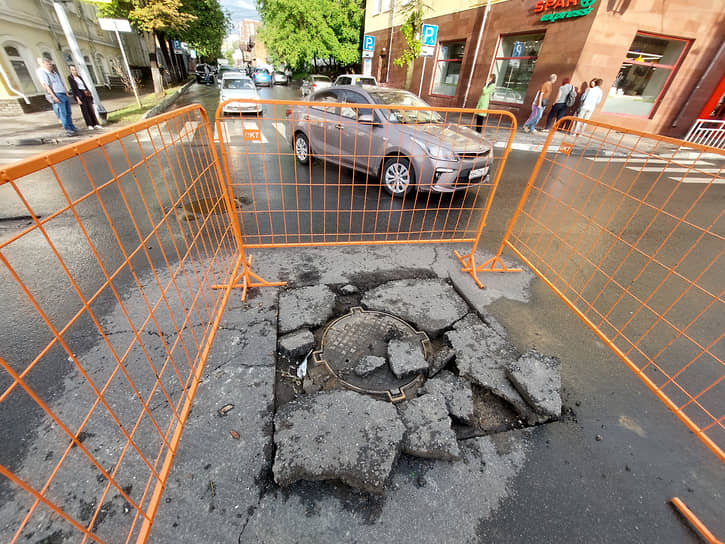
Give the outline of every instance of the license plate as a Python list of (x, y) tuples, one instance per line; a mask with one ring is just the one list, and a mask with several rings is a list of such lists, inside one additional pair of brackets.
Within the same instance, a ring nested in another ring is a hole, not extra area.
[(472, 169), (469, 175), (469, 180), (480, 178), (484, 175), (487, 169), (486, 167), (482, 167), (484, 168)]

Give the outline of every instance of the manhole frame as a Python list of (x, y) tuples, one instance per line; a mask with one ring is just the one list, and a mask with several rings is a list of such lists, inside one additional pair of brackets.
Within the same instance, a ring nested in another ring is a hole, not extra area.
[(336, 323), (353, 315), (362, 313), (367, 314), (377, 314), (398, 322), (405, 328), (410, 330), (413, 336), (417, 337), (422, 345), (426, 362), (432, 355), (432, 346), (428, 335), (424, 332), (418, 330), (405, 320), (391, 313), (374, 310), (366, 310), (359, 306), (351, 307), (349, 312), (328, 323), (322, 334), (319, 350), (312, 351), (312, 368), (308, 369), (308, 374), (313, 380), (319, 377), (324, 384), (326, 389), (333, 389), (337, 383), (347, 389), (382, 400), (386, 400), (394, 404), (415, 397), (418, 389), (422, 386), (426, 379), (424, 375), (419, 373), (407, 383), (397, 388), (388, 390), (374, 389), (368, 389), (352, 384), (340, 377), (328, 362), (322, 356), (325, 346), (326, 334)]

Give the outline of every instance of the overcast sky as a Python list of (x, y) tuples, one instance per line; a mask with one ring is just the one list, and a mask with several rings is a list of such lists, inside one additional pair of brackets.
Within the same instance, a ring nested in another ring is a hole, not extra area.
[(257, 14), (255, 0), (221, 0), (222, 7), (230, 12), (232, 21), (235, 28), (234, 33), (238, 32), (238, 23), (245, 19), (251, 19), (260, 20), (258, 12)]

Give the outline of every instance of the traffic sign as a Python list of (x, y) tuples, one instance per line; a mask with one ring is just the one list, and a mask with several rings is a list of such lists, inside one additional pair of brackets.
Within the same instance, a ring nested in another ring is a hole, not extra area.
[(524, 42), (519, 41), (515, 41), (512, 53), (513, 58), (514, 57), (518, 57), (522, 56), (523, 50)]
[(438, 25), (423, 24), (421, 31), (421, 44), (424, 46), (435, 46), (437, 41)]
[(374, 51), (375, 39), (375, 37), (371, 35), (366, 35), (364, 36), (363, 45), (363, 51)]

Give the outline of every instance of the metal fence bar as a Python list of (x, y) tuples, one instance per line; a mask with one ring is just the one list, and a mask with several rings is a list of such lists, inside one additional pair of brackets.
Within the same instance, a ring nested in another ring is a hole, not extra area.
[[(15, 542), (27, 537), (33, 521), (52, 512), (51, 521), (34, 538), (50, 537), (54, 531), (71, 532), (78, 542), (105, 542), (123, 535), (126, 542), (147, 539), (198, 383), (243, 253), (209, 122), (200, 106), (190, 106), (0, 169), (0, 196), (13, 216), (26, 219), (0, 234), (0, 274), (10, 306), (2, 311), (11, 320), (30, 314), (32, 338), (20, 346), (5, 338), (0, 347), (0, 417), (12, 417), (13, 425), (2, 426), (3, 442), (11, 446), (13, 432), (31, 436), (37, 431), (36, 450), (51, 450), (44, 460), (16, 445), (0, 455), (0, 483), (15, 500), (0, 505), (6, 525), (0, 528), (0, 541)], [(66, 384), (66, 393), (38, 378), (55, 372)], [(128, 515), (107, 519), (105, 509), (120, 500)], [(90, 510), (63, 496), (70, 483)], [(35, 470), (16, 465), (19, 455)], [(53, 426), (33, 431), (45, 420)], [(223, 292), (214, 292), (215, 285), (225, 286)], [(49, 290), (45, 276), (54, 279)]]
[(725, 295), (721, 280), (725, 267), (725, 213), (718, 197), (725, 182), (725, 151), (588, 121), (580, 121), (578, 133), (566, 133), (560, 143), (553, 144), (556, 130), (569, 120), (564, 118), (549, 135), (496, 256), (477, 271), (500, 271), (502, 249), (507, 246), (541, 278), (572, 309), (721, 460), (725, 462), (725, 327), (723, 323)]

